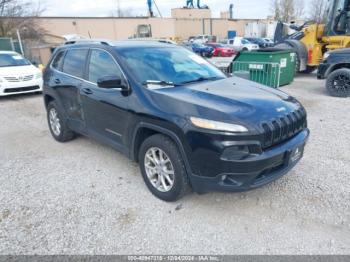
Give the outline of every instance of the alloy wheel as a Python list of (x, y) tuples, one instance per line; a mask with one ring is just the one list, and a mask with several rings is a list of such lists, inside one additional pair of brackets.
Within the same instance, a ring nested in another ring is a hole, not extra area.
[(161, 149), (156, 147), (152, 147), (146, 152), (145, 157), (144, 164), (147, 177), (150, 182), (154, 188), (161, 192), (169, 192), (173, 188), (175, 180), (175, 173), (173, 165), (170, 159), (166, 153)]
[(58, 116), (57, 110), (55, 108), (51, 108), (49, 112), (49, 120), (51, 129), (54, 134), (54, 135), (58, 137), (61, 133), (61, 127), (60, 120)]
[(350, 89), (350, 80), (347, 76), (341, 75), (339, 75), (334, 79), (333, 84), (333, 88), (336, 92), (343, 93), (347, 93)]

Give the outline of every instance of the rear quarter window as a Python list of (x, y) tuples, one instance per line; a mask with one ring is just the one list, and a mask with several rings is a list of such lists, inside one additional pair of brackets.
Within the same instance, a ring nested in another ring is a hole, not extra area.
[(60, 53), (59, 51), (53, 60), (51, 65), (54, 69), (61, 70), (62, 70), (63, 61), (64, 55), (64, 51), (60, 51)]
[(86, 49), (71, 49), (73, 50), (68, 50), (66, 55), (64, 59), (62, 71), (67, 74), (80, 78), (83, 78), (84, 74), (85, 67), (87, 60), (88, 50)]

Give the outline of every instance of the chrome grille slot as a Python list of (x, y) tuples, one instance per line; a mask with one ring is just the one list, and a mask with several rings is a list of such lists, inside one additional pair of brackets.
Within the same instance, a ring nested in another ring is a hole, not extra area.
[(34, 75), (28, 75), (24, 76), (18, 76), (20, 77), (10, 76), (4, 77), (5, 80), (9, 82), (18, 82), (29, 81), (33, 79), (34, 77)]

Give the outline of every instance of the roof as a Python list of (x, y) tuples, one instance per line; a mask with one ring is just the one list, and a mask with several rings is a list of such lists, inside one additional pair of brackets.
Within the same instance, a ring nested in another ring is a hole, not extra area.
[(101, 45), (110, 46), (120, 48), (131, 48), (135, 47), (135, 48), (156, 47), (162, 47), (177, 46), (174, 44), (161, 42), (160, 43), (158, 39), (156, 40), (129, 40), (117, 41), (105, 39), (86, 39), (82, 40), (77, 40), (67, 41), (64, 46), (65, 47), (76, 46), (80, 46), (93, 45), (91, 46)]

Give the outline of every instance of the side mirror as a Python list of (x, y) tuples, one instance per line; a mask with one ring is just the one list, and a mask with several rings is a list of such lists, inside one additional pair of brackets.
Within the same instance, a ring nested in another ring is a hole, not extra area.
[(120, 78), (116, 76), (104, 76), (106, 77), (99, 78), (97, 81), (97, 83), (98, 87), (108, 89), (113, 89), (115, 88), (124, 90), (128, 89), (126, 85), (123, 84), (121, 78)]

